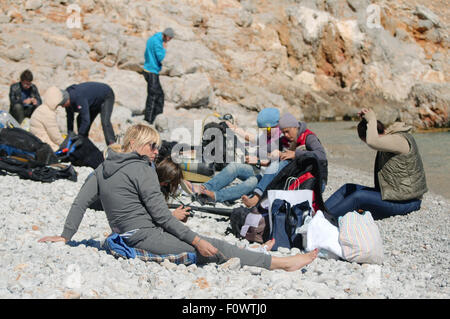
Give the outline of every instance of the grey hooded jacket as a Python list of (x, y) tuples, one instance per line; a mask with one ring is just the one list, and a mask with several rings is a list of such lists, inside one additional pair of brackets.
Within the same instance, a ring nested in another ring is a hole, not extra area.
[(155, 169), (150, 165), (147, 157), (141, 156), (136, 153), (117, 153), (109, 149), (107, 158), (87, 179), (73, 203), (65, 222), (62, 237), (70, 240), (78, 229), (87, 208), (99, 198), (105, 211), (108, 222), (113, 232), (121, 234), (131, 231), (136, 231), (131, 239), (133, 244), (145, 239), (152, 232), (158, 232), (165, 231), (170, 233), (190, 245), (197, 234), (191, 230), (180, 221), (174, 217), (168, 208), (160, 189), (158, 178)]

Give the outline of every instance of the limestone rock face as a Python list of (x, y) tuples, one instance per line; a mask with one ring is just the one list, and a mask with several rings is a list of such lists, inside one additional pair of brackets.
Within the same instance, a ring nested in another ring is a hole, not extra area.
[(237, 1), (189, 0), (115, 1), (101, 0), (63, 1), (35, 0), (22, 1), (7, 0), (0, 2), (0, 66), (2, 70), (0, 81), (0, 109), (7, 110), (9, 106), (8, 89), (24, 69), (30, 68), (35, 76), (35, 82), (42, 93), (52, 84), (62, 88), (71, 84), (86, 81), (102, 81), (111, 85), (115, 92), (116, 104), (138, 115), (144, 110), (147, 93), (146, 82), (141, 74), (146, 43), (149, 37), (167, 27), (175, 29), (175, 37), (168, 45), (160, 78), (165, 94), (165, 103), (176, 108), (224, 110), (232, 108), (238, 113), (256, 112), (266, 107), (278, 107), (284, 112), (291, 112), (301, 120), (336, 120), (355, 117), (360, 107), (372, 107), (387, 124), (400, 119), (421, 128), (449, 126), (449, 73), (448, 6), (442, 1), (379, 1), (373, 4), (369, 1), (337, 0), (329, 1), (307, 0), (255, 0)]

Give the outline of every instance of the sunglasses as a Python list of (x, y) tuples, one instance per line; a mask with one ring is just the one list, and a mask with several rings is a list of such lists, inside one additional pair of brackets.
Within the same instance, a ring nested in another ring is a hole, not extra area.
[(156, 143), (152, 143), (150, 146), (152, 150), (159, 150), (161, 146), (162, 145), (160, 145)]

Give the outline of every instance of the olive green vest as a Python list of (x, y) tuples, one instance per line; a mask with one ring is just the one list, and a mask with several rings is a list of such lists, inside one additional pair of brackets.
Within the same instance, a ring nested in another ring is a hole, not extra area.
[(378, 152), (376, 157), (375, 166), (375, 187), (380, 189), (382, 198), (384, 200), (400, 201), (414, 199), (420, 199), (424, 193), (428, 191), (425, 174), (422, 161), (418, 149), (417, 145), (412, 135), (408, 133), (398, 133), (406, 138), (410, 146), (410, 151), (406, 154), (397, 154), (386, 152)]

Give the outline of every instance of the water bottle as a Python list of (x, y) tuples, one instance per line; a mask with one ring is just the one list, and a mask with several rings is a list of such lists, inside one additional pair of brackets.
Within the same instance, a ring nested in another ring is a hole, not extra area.
[(0, 111), (0, 128), (3, 128), (7, 126), (7, 117), (6, 112), (2, 111)]
[(4, 111), (0, 111), (0, 128), (5, 128), (20, 127), (20, 125), (9, 113)]

